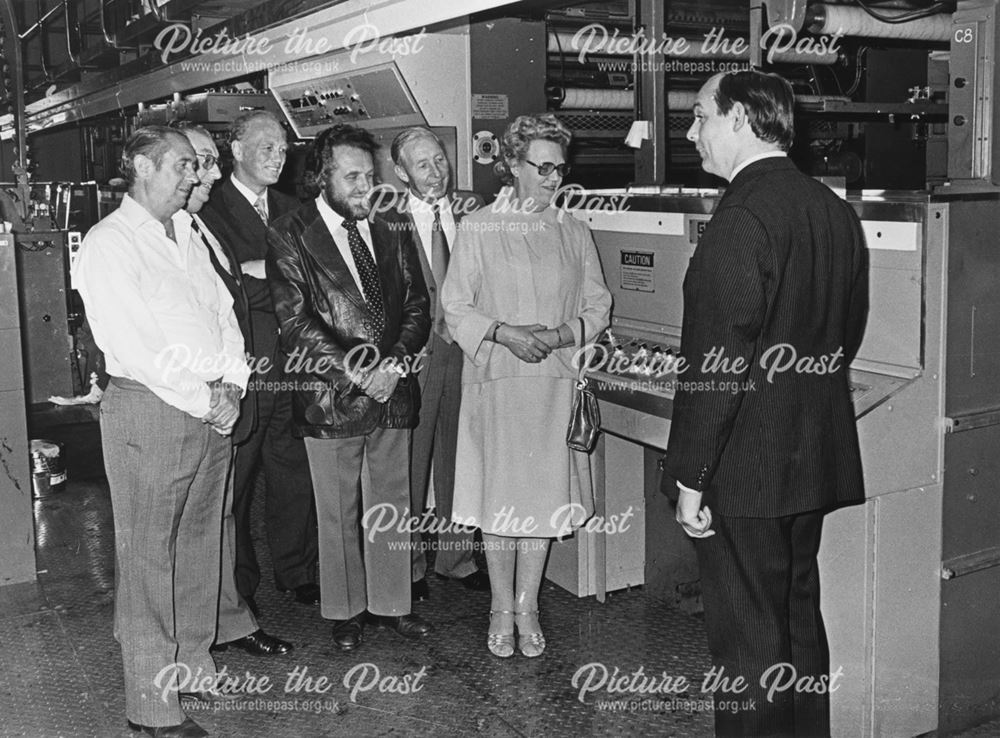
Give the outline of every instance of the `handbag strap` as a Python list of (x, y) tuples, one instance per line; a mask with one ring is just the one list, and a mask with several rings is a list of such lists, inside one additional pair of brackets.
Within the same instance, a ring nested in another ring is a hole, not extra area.
[(585, 359), (585, 354), (581, 352), (585, 345), (585, 325), (582, 317), (578, 317), (580, 325), (580, 347), (581, 351), (580, 356), (580, 365), (578, 371), (578, 385), (582, 384), (586, 385), (586, 372), (588, 367), (588, 363)]

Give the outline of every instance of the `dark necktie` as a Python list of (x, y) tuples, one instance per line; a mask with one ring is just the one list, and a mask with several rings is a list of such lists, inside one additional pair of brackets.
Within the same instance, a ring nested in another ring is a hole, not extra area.
[(205, 235), (196, 219), (192, 219), (191, 229), (197, 233), (208, 252), (213, 267), (217, 273), (227, 286), (230, 282), (234, 282), (238, 287), (241, 283), (241, 276), (239, 270), (234, 268), (232, 260), (226, 255), (227, 261), (230, 263), (228, 268), (222, 265), (217, 256), (216, 251), (212, 246)]
[(227, 251), (225, 245), (219, 242), (219, 246), (229, 265), (229, 268), (224, 267), (216, 255), (216, 251), (209, 242), (204, 232), (196, 219), (192, 219), (192, 229), (199, 237), (208, 252), (213, 268), (232, 297), (234, 310), (249, 351), (250, 345), (249, 326), (246, 321), (249, 308), (247, 304), (240, 271), (233, 257)]
[(348, 241), (351, 253), (360, 278), (363, 294), (373, 321), (376, 336), (380, 338), (384, 330), (385, 322), (381, 285), (376, 264), (358, 229), (357, 221), (352, 219), (344, 219), (343, 226), (348, 235)]
[(436, 285), (435, 294), (435, 308), (434, 331), (450, 344), (451, 338), (444, 317), (444, 313), (440, 297), (441, 290), (447, 271), (450, 255), (447, 240), (442, 227), (439, 202), (434, 205), (434, 218), (431, 230), (431, 264), (432, 274)]

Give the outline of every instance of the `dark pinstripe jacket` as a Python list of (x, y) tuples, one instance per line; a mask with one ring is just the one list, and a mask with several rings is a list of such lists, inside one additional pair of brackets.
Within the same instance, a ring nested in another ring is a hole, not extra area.
[(684, 284), (684, 314), (680, 351), (688, 363), (676, 391), (666, 462), (667, 473), (686, 486), (704, 492), (703, 503), (719, 514), (740, 517), (781, 517), (859, 500), (864, 496), (857, 432), (846, 371), (861, 342), (868, 302), (867, 257), (860, 223), (853, 209), (825, 186), (799, 172), (786, 157), (759, 160), (742, 170), (727, 188), (690, 261)]

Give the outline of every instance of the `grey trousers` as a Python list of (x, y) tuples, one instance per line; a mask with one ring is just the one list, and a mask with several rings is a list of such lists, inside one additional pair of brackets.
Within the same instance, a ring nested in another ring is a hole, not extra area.
[(186, 677), (214, 679), (217, 670), (208, 649), (214, 637), (218, 602), (223, 495), (231, 443), (199, 420), (165, 403), (139, 383), (114, 378), (100, 404), (103, 453), (112, 501), (116, 546), (114, 634), (122, 649), (127, 719), (148, 726), (174, 725), (184, 721), (177, 690), (191, 691), (193, 686), (182, 684)]
[[(410, 462), (411, 516), (421, 517), (421, 526), (412, 535), (411, 578), (415, 582), (426, 576), (427, 558), (420, 529), (438, 530), (435, 572), (448, 577), (460, 578), (473, 574), (477, 569), (474, 559), (474, 533), (471, 529), (454, 530), (450, 522), (454, 486), (463, 354), (459, 345), (446, 343), (436, 333), (432, 333), (425, 369), (418, 374), (421, 390), (421, 405), (419, 423), (412, 432)], [(425, 510), (432, 473), (432, 462), (437, 515)]]
[[(409, 614), (411, 610), (410, 589), (410, 533), (396, 524), (384, 532), (362, 531), (361, 522), (366, 511), (379, 506), (388, 522), (393, 514), (405, 523), (409, 502), (409, 468), (408, 464), (409, 430), (377, 429), (364, 436), (340, 439), (305, 438), (316, 503), (319, 539), (321, 613), (324, 618), (344, 620), (369, 610), (372, 614), (390, 616)], [(362, 467), (366, 460), (372, 484), (362, 485)]]
[(223, 509), (220, 583), (219, 604), (217, 622), (216, 642), (222, 644), (242, 638), (256, 631), (259, 626), (257, 621), (246, 602), (238, 591), (235, 575), (236, 545), (236, 524), (233, 512), (234, 488), (234, 462), (232, 453), (229, 464), (225, 492), (225, 504)]

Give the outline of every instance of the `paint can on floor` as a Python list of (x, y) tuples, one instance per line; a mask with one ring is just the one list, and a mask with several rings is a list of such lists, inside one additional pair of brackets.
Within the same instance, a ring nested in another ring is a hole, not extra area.
[(62, 444), (40, 439), (32, 439), (30, 443), (33, 497), (37, 499), (64, 489), (67, 476)]

